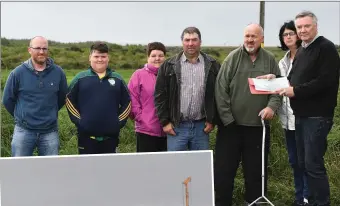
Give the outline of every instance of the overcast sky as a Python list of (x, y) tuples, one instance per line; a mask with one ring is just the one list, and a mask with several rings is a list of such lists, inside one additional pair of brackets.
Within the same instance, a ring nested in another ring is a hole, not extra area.
[[(181, 45), (180, 36), (183, 29), (188, 26), (197, 26), (202, 32), (202, 45), (207, 46), (223, 45), (232, 46), (243, 44), (243, 29), (249, 23), (259, 23), (259, 2), (1, 2), (1, 37), (12, 38), (30, 38), (37, 35), (42, 35), (51, 40), (66, 42), (72, 42), (101, 40), (121, 44), (146, 44), (152, 41), (160, 41), (168, 45)], [(286, 21), (294, 18), (297, 13), (303, 10), (311, 10), (316, 14), (319, 20), (319, 33), (332, 41), (336, 44), (340, 44), (340, 2), (266, 2), (265, 11), (265, 46), (279, 46), (278, 34), (280, 26)]]

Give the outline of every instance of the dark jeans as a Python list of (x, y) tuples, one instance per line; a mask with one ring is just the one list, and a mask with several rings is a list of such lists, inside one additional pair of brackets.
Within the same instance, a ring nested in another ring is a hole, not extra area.
[(294, 181), (295, 191), (295, 200), (298, 202), (303, 203), (305, 197), (307, 200), (309, 196), (308, 193), (307, 176), (306, 176), (301, 168), (298, 163), (298, 158), (297, 154), (296, 141), (295, 130), (285, 130), (285, 135), (286, 145), (288, 153), (289, 163), (293, 170)]
[(142, 133), (136, 132), (137, 144), (137, 152), (154, 152), (167, 151), (167, 141), (166, 137), (162, 137), (152, 136)]
[(116, 148), (118, 147), (119, 141), (119, 135), (115, 136), (113, 136), (105, 140), (101, 141), (96, 140), (91, 138), (91, 136), (87, 134), (81, 133), (78, 132), (78, 150), (79, 154), (97, 154), (112, 153), (116, 153)]
[(299, 162), (301, 168), (303, 168), (307, 176), (307, 180), (309, 189), (311, 203), (318, 206), (330, 206), (330, 190), (327, 172), (324, 163), (324, 156), (326, 152), (327, 148), (327, 137), (333, 125), (333, 121), (331, 117), (296, 117), (295, 123), (296, 125), (296, 134), (298, 158)]
[[(249, 204), (262, 195), (262, 148), (263, 128), (262, 126), (258, 127), (240, 126), (233, 124), (226, 127), (219, 127), (218, 129), (216, 138), (214, 171), (215, 199), (215, 206), (232, 206), (232, 198), (234, 186), (234, 179), (241, 160), (242, 160), (242, 165), (245, 182), (245, 199)], [(265, 157), (265, 193), (267, 189), (267, 167), (269, 148), (270, 128), (266, 126)]]

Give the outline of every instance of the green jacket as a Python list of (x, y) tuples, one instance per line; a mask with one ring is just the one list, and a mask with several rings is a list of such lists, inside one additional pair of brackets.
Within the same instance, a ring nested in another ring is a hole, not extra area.
[(226, 126), (235, 121), (236, 124), (246, 126), (262, 126), (261, 119), (258, 115), (261, 110), (268, 106), (275, 112), (280, 107), (282, 98), (278, 95), (255, 95), (250, 93), (248, 78), (254, 78), (261, 75), (270, 74), (280, 75), (280, 71), (277, 63), (276, 63), (274, 55), (262, 48), (260, 49), (257, 57), (253, 64), (246, 50), (241, 46), (230, 53), (225, 59), (221, 67), (216, 80), (215, 93), (217, 108), (220, 118), (224, 126)]

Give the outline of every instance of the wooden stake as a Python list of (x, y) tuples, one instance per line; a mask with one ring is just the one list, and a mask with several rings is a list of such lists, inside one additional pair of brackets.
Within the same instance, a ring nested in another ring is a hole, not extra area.
[(185, 186), (185, 191), (186, 201), (186, 205), (184, 206), (189, 206), (189, 194), (188, 185), (190, 181), (191, 183), (191, 177), (186, 178), (183, 182), (183, 183)]

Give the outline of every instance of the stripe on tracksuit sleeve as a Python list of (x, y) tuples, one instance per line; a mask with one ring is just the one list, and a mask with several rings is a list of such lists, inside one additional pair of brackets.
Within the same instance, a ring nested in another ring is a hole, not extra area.
[(79, 75), (76, 75), (69, 85), (68, 92), (66, 96), (66, 107), (71, 121), (77, 126), (81, 117), (77, 105), (78, 102), (77, 97), (79, 82)]

